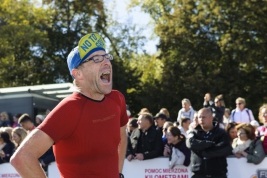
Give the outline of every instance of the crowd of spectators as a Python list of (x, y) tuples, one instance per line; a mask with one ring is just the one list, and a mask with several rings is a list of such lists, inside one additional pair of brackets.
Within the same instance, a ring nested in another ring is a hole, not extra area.
[[(34, 120), (30, 117), (30, 115), (26, 113), (22, 114), (17, 114), (13, 116), (13, 118), (9, 117), (8, 113), (4, 111), (5, 112), (1, 112), (0, 117), (0, 164), (9, 162), (11, 157), (13, 154), (20, 146), (23, 141), (32, 130), (37, 126), (42, 123), (45, 118), (43, 115), (36, 115), (35, 122), (34, 124)], [(52, 146), (45, 154), (41, 156), (39, 160), (40, 164), (45, 171), (47, 171), (47, 167), (51, 162), (55, 161), (55, 158), (53, 153)]]
[[(131, 162), (133, 159), (142, 160), (151, 159), (162, 156), (169, 157), (169, 167), (172, 168), (177, 165), (183, 165), (188, 166), (190, 163), (190, 157), (192, 149), (186, 146), (186, 141), (198, 126), (200, 117), (198, 111), (194, 110), (189, 99), (185, 98), (181, 102), (182, 109), (178, 109), (177, 117), (175, 115), (176, 120), (171, 119), (170, 115), (167, 108), (163, 108), (154, 116), (149, 112), (148, 108), (142, 108), (138, 114), (138, 118), (130, 116), (131, 111), (127, 112), (129, 117), (129, 121), (127, 125), (128, 141), (126, 159)], [(267, 104), (264, 104), (259, 108), (258, 119), (255, 119), (251, 110), (245, 107), (246, 103), (245, 99), (240, 97), (236, 99), (236, 108), (231, 111), (225, 107), (223, 96), (219, 95), (212, 100), (208, 92), (204, 97), (203, 108), (209, 108), (212, 114), (214, 127), (216, 125), (228, 135), (227, 141), (232, 147), (232, 155), (238, 158), (245, 157), (249, 163), (259, 164), (265, 158), (267, 151)], [(0, 112), (0, 164), (9, 162), (10, 158), (30, 132), (44, 121), (45, 116), (41, 115), (36, 115), (34, 121), (28, 113), (14, 115), (11, 120), (7, 112)], [(40, 159), (40, 165), (46, 170), (49, 163), (55, 161), (52, 146)], [(204, 135), (206, 134), (204, 130)]]
[[(134, 121), (135, 127), (131, 127), (132, 134), (129, 132), (128, 146), (126, 158), (130, 161), (134, 159), (142, 160), (151, 159), (157, 157), (164, 156), (169, 157), (169, 165), (171, 169), (176, 165), (183, 165), (188, 166), (190, 162), (190, 153), (188, 150), (194, 151), (192, 148), (185, 147), (185, 140), (190, 138), (190, 132), (192, 135), (199, 125), (199, 119), (203, 119), (198, 115), (198, 111), (194, 110), (189, 99), (185, 98), (180, 102), (182, 107), (178, 112), (177, 117), (171, 117), (178, 119), (170, 121), (171, 118), (167, 109), (163, 108), (154, 116), (149, 112), (148, 108), (141, 109), (138, 115), (138, 118), (130, 117), (128, 128)], [(232, 155), (238, 159), (242, 157), (246, 158), (248, 163), (259, 164), (265, 157), (267, 153), (267, 104), (263, 104), (261, 108), (259, 108), (258, 121), (254, 118), (252, 111), (246, 107), (246, 102), (244, 98), (238, 97), (236, 100), (236, 108), (231, 111), (230, 109), (225, 107), (223, 96), (219, 95), (211, 99), (211, 96), (208, 92), (204, 97), (203, 108), (209, 108), (212, 115), (214, 128), (217, 124), (219, 129), (227, 135), (224, 141), (230, 145), (232, 151), (224, 152), (224, 154)], [(211, 131), (200, 130), (204, 132), (202, 133), (208, 138)], [(150, 123), (143, 128), (144, 122)], [(222, 142), (216, 145), (218, 149), (218, 145), (225, 144)], [(201, 127), (203, 127), (203, 121), (201, 120), (202, 123)], [(160, 137), (161, 137), (161, 143), (159, 143)]]

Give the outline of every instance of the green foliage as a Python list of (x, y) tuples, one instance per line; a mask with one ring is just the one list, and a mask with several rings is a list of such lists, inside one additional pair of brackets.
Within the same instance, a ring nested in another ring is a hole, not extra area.
[(138, 75), (140, 80), (138, 84), (138, 85), (128, 88), (127, 93), (127, 97), (129, 98), (128, 103), (130, 107), (132, 114), (132, 116), (136, 116), (142, 107), (157, 108), (160, 104), (161, 91), (160, 88), (161, 88), (159, 83), (160, 83), (162, 75), (162, 71), (163, 67), (162, 61), (158, 60), (156, 56), (155, 55), (149, 56), (151, 55), (141, 54), (133, 54), (129, 67), (136, 71)]
[(108, 47), (108, 52), (113, 53), (116, 60), (112, 61), (114, 74), (114, 89), (118, 89), (124, 94), (133, 114), (137, 113), (141, 108), (146, 107), (154, 114), (158, 112), (160, 108), (165, 107), (169, 109), (172, 119), (176, 118), (178, 111), (181, 107), (181, 100), (189, 97), (194, 108), (199, 110), (202, 106), (204, 93), (210, 92), (214, 96), (218, 94), (223, 94), (226, 102), (226, 106), (233, 109), (235, 99), (240, 96), (246, 98), (248, 108), (252, 108), (255, 116), (260, 105), (267, 101), (266, 77), (267, 57), (266, 58), (267, 42), (266, 34), (267, 28), (267, 1), (258, 1), (240, 0), (232, 1), (204, 0), (200, 1), (192, 0), (132, 0), (131, 7), (140, 6), (144, 12), (148, 12), (153, 20), (155, 34), (159, 37), (158, 54), (148, 56), (142, 48), (147, 40), (142, 35), (142, 30), (130, 22), (120, 23), (112, 18), (111, 11), (105, 8), (103, 2), (98, 0), (86, 1), (63, 1), (45, 0), (40, 7), (28, 0), (0, 0), (0, 87), (7, 87), (66, 82), (72, 82), (66, 62), (69, 52), (78, 44), (78, 40), (84, 35), (91, 32), (99, 32), (104, 38)]
[(46, 33), (38, 28), (40, 23), (46, 19), (42, 18), (46, 15), (45, 11), (35, 7), (26, 0), (17, 1), (13, 0), (2, 0), (0, 4), (0, 39), (1, 43), (0, 48), (1, 48), (0, 53), (0, 87), (8, 87), (20, 85), (30, 85), (34, 83), (39, 83), (35, 79), (41, 72), (45, 72), (49, 66), (45, 64), (42, 60), (42, 55), (45, 51), (41, 48), (47, 44), (48, 44), (48, 40), (46, 37)]
[[(140, 34), (143, 29), (138, 29), (130, 24), (122, 24), (111, 18), (111, 14), (104, 6), (103, 1), (96, 0), (88, 1), (61, 1), (48, 0), (42, 1), (42, 4), (35, 4), (34, 1), (24, 0), (19, 1), (1, 0), (0, 9), (0, 31), (1, 35), (0, 60), (0, 87), (6, 87), (30, 85), (66, 82), (72, 82), (66, 62), (68, 54), (77, 45), (80, 38), (87, 33), (96, 32), (100, 33), (104, 38), (108, 45), (108, 51), (116, 57), (112, 62), (114, 71), (114, 88), (119, 90), (126, 94), (127, 88), (138, 88), (139, 80), (139, 72), (134, 68), (128, 67), (133, 53), (137, 53), (144, 44), (144, 38)], [(131, 99), (130, 95), (126, 98)]]
[(86, 1), (64, 1), (44, 1), (43, 8), (47, 7), (51, 13), (48, 17), (49, 23), (43, 25), (42, 29), (47, 32), (50, 44), (46, 48), (46, 52), (44, 60), (50, 60), (53, 64), (49, 73), (52, 78), (49, 79), (50, 83), (55, 82), (71, 82), (72, 79), (69, 73), (66, 61), (68, 55), (73, 48), (77, 45), (80, 38), (86, 34), (98, 31), (97, 25), (106, 23), (104, 16), (104, 11), (103, 2), (98, 0)]
[[(246, 98), (249, 108), (252, 108), (256, 117), (258, 107), (267, 100), (266, 95), (266, 69), (267, 59), (266, 55), (267, 45), (266, 31), (267, 25), (267, 1), (254, 1), (244, 0), (230, 1), (208, 0), (199, 1), (193, 0), (170, 0), (142, 1), (132, 0), (132, 6), (141, 6), (143, 10), (151, 15), (155, 26), (155, 33), (160, 37), (160, 42), (158, 47), (161, 53), (159, 57), (163, 62), (164, 66), (161, 84), (162, 87), (161, 92), (164, 97), (157, 103), (163, 103), (171, 111), (171, 115), (176, 117), (178, 111), (181, 106), (180, 101), (186, 97), (190, 99), (195, 109), (202, 108), (204, 93), (209, 92), (214, 96), (218, 94), (223, 94), (225, 98), (227, 107), (233, 108), (235, 99), (240, 96)], [(153, 108), (154, 111), (160, 108)]]

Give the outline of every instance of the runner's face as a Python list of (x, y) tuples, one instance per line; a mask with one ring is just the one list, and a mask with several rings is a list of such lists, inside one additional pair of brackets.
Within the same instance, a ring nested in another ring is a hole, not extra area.
[[(112, 66), (110, 60), (109, 60), (105, 58), (102, 62), (96, 63), (92, 60), (81, 65), (81, 69), (85, 86), (88, 91), (94, 94), (99, 94), (101, 95), (110, 93), (112, 89)], [(90, 58), (97, 55), (105, 55), (106, 53), (107, 52), (100, 50), (102, 51), (97, 51), (91, 54), (88, 58)]]

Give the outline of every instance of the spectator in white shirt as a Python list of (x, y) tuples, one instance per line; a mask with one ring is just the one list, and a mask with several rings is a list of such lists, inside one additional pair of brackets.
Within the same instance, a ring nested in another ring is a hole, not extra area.
[(253, 120), (255, 120), (253, 114), (251, 110), (247, 108), (245, 108), (246, 102), (244, 98), (238, 97), (236, 100), (236, 109), (232, 110), (231, 115), (231, 121), (234, 122), (239, 123), (237, 124), (242, 123), (249, 123)]
[(177, 127), (180, 129), (181, 134), (183, 134), (187, 139), (187, 134), (189, 129), (190, 121), (190, 119), (188, 118), (181, 118), (180, 126)]
[(180, 122), (181, 118), (189, 118), (192, 123), (193, 120), (195, 111), (194, 110), (191, 105), (191, 103), (189, 99), (186, 98), (182, 100), (182, 109), (180, 109), (178, 113), (177, 122), (181, 123)]
[(192, 121), (189, 126), (189, 131), (188, 132), (195, 129), (198, 124), (198, 112), (196, 111), (194, 115), (193, 123)]

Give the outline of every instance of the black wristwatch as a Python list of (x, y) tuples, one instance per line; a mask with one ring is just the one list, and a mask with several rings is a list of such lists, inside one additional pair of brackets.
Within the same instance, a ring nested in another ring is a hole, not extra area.
[(121, 173), (119, 173), (119, 178), (124, 178), (124, 175)]

